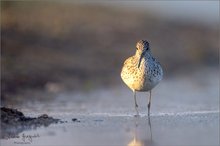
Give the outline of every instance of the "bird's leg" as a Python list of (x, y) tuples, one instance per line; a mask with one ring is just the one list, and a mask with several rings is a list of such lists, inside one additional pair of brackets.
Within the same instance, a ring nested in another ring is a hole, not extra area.
[(136, 91), (133, 91), (134, 93), (135, 106), (135, 109), (138, 117), (139, 114), (138, 109), (138, 105), (136, 99)]
[(151, 100), (151, 89), (150, 91), (150, 95), (148, 103), (148, 116), (150, 116), (150, 112)]

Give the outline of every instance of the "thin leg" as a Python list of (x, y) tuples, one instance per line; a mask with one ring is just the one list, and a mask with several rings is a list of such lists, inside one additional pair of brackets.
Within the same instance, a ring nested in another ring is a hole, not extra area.
[(150, 112), (151, 100), (151, 89), (150, 91), (150, 95), (148, 103), (148, 116), (150, 116)]
[(138, 109), (138, 105), (136, 99), (136, 91), (134, 91), (134, 95), (135, 105), (135, 109), (138, 117), (139, 114)]

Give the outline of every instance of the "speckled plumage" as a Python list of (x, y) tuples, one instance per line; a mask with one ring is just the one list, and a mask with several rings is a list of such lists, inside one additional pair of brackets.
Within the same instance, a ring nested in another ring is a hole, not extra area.
[[(152, 56), (148, 42), (144, 40), (141, 40), (137, 42), (136, 47), (136, 51), (135, 55), (128, 58), (124, 63), (121, 73), (121, 77), (124, 82), (134, 93), (137, 91), (141, 92), (150, 91), (162, 80), (163, 75), (163, 71), (161, 66), (159, 62)], [(134, 95), (135, 97), (135, 103), (136, 101), (136, 95)], [(137, 108), (137, 103), (136, 106)]]

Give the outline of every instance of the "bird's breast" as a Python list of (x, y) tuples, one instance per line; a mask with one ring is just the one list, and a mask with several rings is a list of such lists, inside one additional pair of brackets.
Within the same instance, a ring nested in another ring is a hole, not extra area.
[(122, 69), (121, 76), (122, 79), (129, 88), (131, 88), (131, 90), (142, 91), (148, 91), (150, 90), (157, 85), (162, 78), (162, 74), (161, 76), (162, 69), (158, 63), (154, 60), (147, 58), (144, 57), (141, 61), (139, 68), (138, 67), (138, 58), (132, 57), (126, 60)]

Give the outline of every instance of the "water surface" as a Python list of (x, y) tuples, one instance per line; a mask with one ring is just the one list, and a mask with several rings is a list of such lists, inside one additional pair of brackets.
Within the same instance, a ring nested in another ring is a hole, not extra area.
[[(219, 91), (218, 71), (202, 70), (202, 72), (196, 72), (190, 75), (184, 75), (163, 80), (153, 91), (151, 115), (150, 120), (147, 116), (147, 104), (149, 93), (137, 93), (140, 115), (140, 117), (134, 117), (135, 112), (133, 94), (128, 88), (123, 85), (107, 89), (108, 88), (84, 92), (68, 92), (57, 94), (56, 97), (46, 101), (41, 101), (37, 100), (27, 101), (22, 104), (14, 105), (14, 108), (21, 109), (24, 114), (28, 116), (37, 116), (46, 112), (49, 116), (62, 119), (65, 123), (53, 124), (48, 127), (42, 127), (34, 129), (26, 129), (22, 131), (14, 138), (10, 137), (7, 139), (1, 139), (1, 145), (65, 145), (96, 145), (129, 145), (127, 146), (136, 145), (176, 146), (185, 145), (196, 146), (219, 145)], [(31, 139), (27, 136), (32, 137)]]

